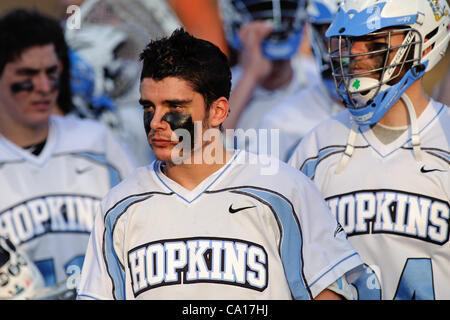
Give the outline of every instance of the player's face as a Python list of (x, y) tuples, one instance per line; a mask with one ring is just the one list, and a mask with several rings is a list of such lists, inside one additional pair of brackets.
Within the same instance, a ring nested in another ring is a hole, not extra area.
[(8, 122), (10, 126), (15, 125), (23, 127), (37, 128), (48, 125), (49, 118), (56, 103), (58, 92), (58, 82), (60, 66), (53, 44), (32, 47), (25, 50), (19, 58), (12, 62), (7, 63), (0, 78), (0, 123)]
[[(355, 56), (351, 58), (349, 68), (350, 73), (357, 74), (356, 77), (368, 77), (376, 79), (379, 79), (384, 64), (389, 65), (397, 52), (397, 49), (390, 50), (386, 57), (386, 50), (389, 46), (393, 48), (400, 46), (404, 38), (404, 34), (401, 32), (393, 32), (390, 36), (386, 33), (353, 38), (350, 45), (350, 54)], [(386, 30), (387, 32), (394, 29)]]
[(201, 123), (202, 128), (208, 128), (208, 114), (206, 111), (205, 103), (202, 95), (194, 91), (187, 81), (174, 77), (168, 77), (158, 81), (150, 78), (144, 78), (141, 83), (141, 97), (140, 102), (144, 109), (144, 125), (149, 143), (157, 159), (169, 162), (172, 158), (172, 152), (174, 148), (180, 141), (174, 131), (178, 129), (182, 129), (187, 130), (191, 136), (191, 141), (194, 141), (194, 122)]

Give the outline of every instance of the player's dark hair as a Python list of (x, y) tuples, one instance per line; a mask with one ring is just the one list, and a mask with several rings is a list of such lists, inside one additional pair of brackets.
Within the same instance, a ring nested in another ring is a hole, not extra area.
[(63, 30), (58, 21), (35, 10), (21, 9), (15, 9), (8, 12), (0, 18), (0, 77), (3, 73), (4, 69), (7, 64), (19, 58), (26, 49), (36, 46), (42, 46), (50, 44), (54, 45), (56, 53), (63, 65), (63, 69), (59, 79), (59, 85), (58, 104), (60, 108), (65, 114), (71, 111), (73, 106), (71, 98), (69, 49), (65, 39)]
[(157, 81), (161, 80), (167, 77), (175, 77), (180, 78), (191, 84), (193, 90), (199, 93), (203, 96), (206, 106), (207, 111), (213, 102), (221, 97), (229, 98), (231, 87), (231, 72), (226, 55), (216, 46), (208, 41), (196, 38), (191, 35), (182, 28), (179, 28), (174, 31), (170, 37), (164, 37), (158, 40), (154, 40), (149, 43), (140, 55), (143, 66), (141, 76), (141, 81), (145, 78), (151, 78)]

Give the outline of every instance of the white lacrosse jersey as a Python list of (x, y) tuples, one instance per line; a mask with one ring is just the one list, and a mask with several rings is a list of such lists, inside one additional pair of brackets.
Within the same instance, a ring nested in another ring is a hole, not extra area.
[(232, 159), (191, 191), (185, 189), (162, 173), (160, 160), (149, 166), (142, 167), (111, 191), (102, 202), (89, 243), (78, 292), (78, 299), (270, 299), (311, 299), (342, 276), (353, 273), (362, 262), (331, 214), (316, 187), (306, 177), (284, 163), (272, 159), (279, 167), (276, 175), (261, 175), (262, 161), (256, 161), (245, 151), (237, 151)]
[(103, 196), (115, 185), (133, 170), (133, 161), (122, 149), (104, 125), (90, 120), (84, 120), (68, 117), (52, 116), (47, 141), (41, 153), (37, 156), (19, 147), (0, 135), (0, 181), (2, 191), (0, 195), (0, 235), (8, 238), (15, 244), (25, 251), (44, 276), (45, 284), (51, 286), (62, 281), (76, 272), (80, 273), (90, 233), (92, 228), (96, 210)]
[(277, 156), (283, 161), (287, 161), (293, 150), (304, 136), (317, 125), (322, 121), (325, 120), (343, 110), (341, 106), (332, 100), (321, 81), (318, 81), (310, 87), (298, 91), (286, 99), (279, 105), (270, 110), (261, 120), (260, 128), (270, 130), (279, 130), (278, 141), (273, 141), (273, 144), (277, 142), (278, 148), (275, 149), (268, 147), (267, 150), (275, 150), (277, 154), (272, 155)]
[(343, 154), (351, 126), (350, 115), (346, 110), (321, 124), (300, 142), (289, 163), (311, 178), (318, 187), (335, 217), (343, 227), (351, 242), (367, 265), (367, 272), (355, 284), (360, 299), (450, 299), (450, 245), (449, 241), (450, 161), (450, 115), (448, 106), (431, 100), (427, 107), (418, 119), (422, 160), (416, 160), (412, 148), (409, 129), (390, 144), (382, 144), (368, 127), (360, 127), (356, 138), (354, 152), (343, 171), (336, 175), (335, 170)]

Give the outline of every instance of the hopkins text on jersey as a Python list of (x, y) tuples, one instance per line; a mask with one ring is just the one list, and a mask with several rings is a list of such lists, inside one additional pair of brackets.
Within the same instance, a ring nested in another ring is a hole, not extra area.
[(88, 233), (91, 231), (96, 210), (100, 203), (100, 199), (87, 196), (65, 195), (47, 195), (44, 197), (39, 197), (27, 200), (7, 209), (0, 213), (0, 234), (10, 238), (12, 242), (18, 245), (50, 232), (75, 232)]
[(133, 249), (128, 254), (129, 267), (131, 274), (133, 291), (135, 296), (145, 291), (162, 286), (178, 284), (188, 284), (204, 282), (213, 282), (240, 286), (259, 291), (263, 291), (267, 287), (268, 279), (268, 263), (267, 254), (264, 248), (254, 243), (234, 239), (208, 238), (175, 239), (159, 241), (146, 244)]
[(348, 236), (372, 233), (387, 233), (410, 237), (441, 245), (445, 244), (449, 239), (449, 216), (450, 214), (449, 203), (441, 200), (428, 197), (421, 195), (391, 190), (363, 190), (331, 197), (326, 199), (329, 206), (333, 214), (344, 229)]

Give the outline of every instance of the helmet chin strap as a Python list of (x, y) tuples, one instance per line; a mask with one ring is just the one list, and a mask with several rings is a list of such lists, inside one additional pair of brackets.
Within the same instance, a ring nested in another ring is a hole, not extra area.
[(356, 140), (356, 137), (358, 129), (358, 124), (354, 121), (352, 119), (352, 125), (347, 141), (346, 147), (339, 163), (338, 166), (335, 171), (336, 174), (339, 174), (344, 170), (348, 163), (353, 153), (354, 149), (354, 144)]
[[(409, 115), (410, 119), (411, 135), (411, 143), (413, 147), (413, 151), (416, 161), (422, 161), (423, 157), (422, 155), (422, 151), (420, 147), (420, 138), (418, 126), (416, 113), (413, 104), (407, 94), (403, 93), (401, 97), (405, 104), (407, 108)], [(352, 125), (347, 141), (346, 147), (338, 165), (335, 171), (336, 174), (340, 174), (344, 170), (353, 154), (354, 150), (354, 146), (358, 129), (358, 124), (352, 120)]]
[(418, 126), (417, 122), (417, 118), (415, 110), (413, 104), (410, 99), (405, 92), (401, 97), (405, 104), (409, 113), (411, 130), (411, 143), (413, 147), (413, 149), (414, 155), (417, 161), (422, 161), (422, 154), (420, 146), (420, 138)]

